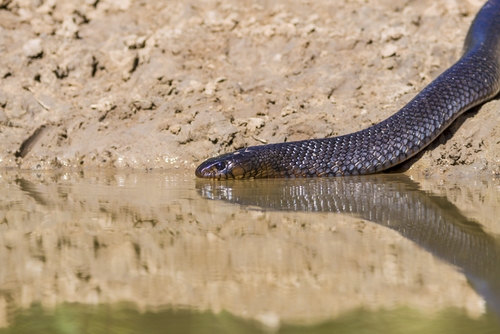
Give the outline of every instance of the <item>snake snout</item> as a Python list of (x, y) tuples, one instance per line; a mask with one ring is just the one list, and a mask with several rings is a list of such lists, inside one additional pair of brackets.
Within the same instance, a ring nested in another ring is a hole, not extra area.
[(196, 169), (195, 174), (198, 178), (223, 179), (239, 179), (248, 177), (247, 174), (249, 170), (251, 170), (252, 162), (248, 155), (237, 151), (238, 152), (231, 153), (208, 159), (204, 162)]
[(212, 158), (207, 160), (198, 166), (194, 174), (199, 178), (207, 178), (216, 179), (227, 178), (226, 174), (227, 162), (216, 160), (219, 158)]
[(234, 162), (232, 158), (234, 154), (230, 153), (231, 154), (224, 154), (217, 157), (212, 158), (208, 159), (198, 166), (194, 174), (199, 178), (219, 179), (223, 179), (238, 178), (240, 173), (239, 172), (240, 168), (239, 168), (237, 163)]

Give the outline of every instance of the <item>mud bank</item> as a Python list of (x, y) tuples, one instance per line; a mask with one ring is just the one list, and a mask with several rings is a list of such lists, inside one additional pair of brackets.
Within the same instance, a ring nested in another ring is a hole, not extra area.
[[(204, 158), (252, 145), (334, 136), (366, 128), (393, 114), (459, 57), (466, 32), (482, 1), (422, 1), (397, 4), (389, 0), (355, 1), (192, 1), (188, 3), (173, 1), (40, 1), (2, 1), (0, 10), (0, 167), (19, 167), (25, 169), (50, 169), (64, 167), (86, 167), (193, 169)], [(499, 140), (498, 100), (494, 100), (460, 119), (422, 154), (405, 167), (424, 175), (495, 173), (499, 171), (500, 151), (496, 149)]]

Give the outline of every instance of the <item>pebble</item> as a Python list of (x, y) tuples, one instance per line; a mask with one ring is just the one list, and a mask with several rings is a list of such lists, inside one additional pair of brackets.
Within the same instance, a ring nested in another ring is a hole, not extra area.
[(258, 129), (262, 128), (265, 124), (265, 122), (263, 119), (259, 118), (249, 118), (247, 122), (247, 126), (246, 127), (248, 131), (253, 132)]
[(288, 116), (289, 115), (297, 112), (298, 111), (294, 108), (290, 106), (287, 106), (283, 108), (281, 112), (281, 116), (284, 117)]
[(177, 124), (175, 124), (171, 126), (170, 125), (169, 130), (170, 132), (175, 135), (179, 134), (182, 128), (181, 125)]
[(383, 58), (387, 58), (395, 55), (398, 49), (398, 48), (396, 45), (392, 44), (388, 43), (390, 44), (386, 44), (383, 48), (381, 54)]
[(26, 56), (30, 58), (34, 58), (41, 57), (43, 53), (42, 43), (42, 39), (36, 38), (38, 39), (32, 39), (27, 42), (23, 45), (23, 51)]

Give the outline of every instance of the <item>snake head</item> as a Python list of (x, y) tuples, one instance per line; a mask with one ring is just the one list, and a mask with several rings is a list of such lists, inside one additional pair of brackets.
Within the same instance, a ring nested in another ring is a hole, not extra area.
[(194, 174), (199, 178), (219, 179), (234, 179), (249, 178), (254, 175), (249, 175), (253, 165), (252, 153), (244, 150), (240, 150), (232, 153), (225, 154), (212, 158), (208, 159), (198, 166)]

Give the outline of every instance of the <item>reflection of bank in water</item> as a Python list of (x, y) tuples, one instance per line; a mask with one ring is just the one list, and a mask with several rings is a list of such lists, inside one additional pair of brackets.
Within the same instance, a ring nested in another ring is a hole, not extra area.
[[(386, 310), (397, 312), (405, 307), (434, 317), (455, 309), (469, 321), (484, 320), (484, 302), (467, 283), (463, 275), (390, 229), (355, 218), (330, 212), (320, 213), (266, 210), (210, 200), (198, 195), (195, 180), (165, 173), (98, 173), (87, 171), (79, 173), (37, 173), (13, 171), (0, 173), (0, 315), (0, 321), (5, 325), (11, 321), (9, 310), (29, 307), (39, 303), (47, 310), (64, 308), (64, 303), (103, 304), (114, 312), (114, 303), (126, 301), (140, 310), (158, 310), (163, 307), (218, 312), (222, 309), (240, 317), (283, 328), (288, 323), (315, 323), (357, 314), (366, 319), (367, 313)], [(226, 186), (225, 196), (237, 196), (240, 190)], [(258, 183), (244, 182), (247, 189)], [(275, 198), (288, 198), (279, 192)]]
[(327, 179), (270, 181), (271, 180), (257, 180), (241, 185), (237, 182), (206, 182), (198, 181), (198, 190), (202, 196), (213, 199), (217, 199), (264, 210), (304, 211), (309, 212), (332, 212), (352, 214), (360, 218), (391, 228), (436, 256), (455, 266), (464, 273), (475, 289), (500, 316), (500, 238), (486, 233), (480, 224), (463, 216), (458, 208), (442, 196), (437, 196), (421, 191), (417, 183), (402, 175), (395, 176), (375, 176)]

